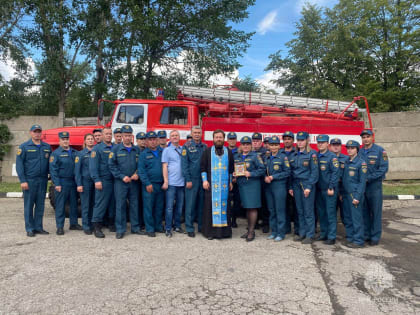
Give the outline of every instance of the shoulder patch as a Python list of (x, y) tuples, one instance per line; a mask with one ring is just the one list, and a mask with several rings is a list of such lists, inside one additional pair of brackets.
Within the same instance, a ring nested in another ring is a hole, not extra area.
[(185, 150), (184, 148), (182, 151), (182, 156), (186, 156), (187, 152), (186, 148)]
[(96, 157), (96, 151), (92, 151), (91, 153), (91, 157), (94, 158)]
[(339, 166), (339, 162), (337, 158), (333, 158), (332, 162), (333, 160), (333, 166), (336, 168), (340, 167)]
[(286, 167), (290, 168), (290, 164), (288, 159), (286, 155), (284, 158), (284, 163)]
[(312, 154), (312, 159), (315, 164), (317, 164), (318, 160), (317, 159), (317, 155), (316, 154)]
[(387, 152), (385, 151), (382, 152), (383, 160), (386, 161), (388, 160)]
[(75, 163), (78, 163), (79, 161), (79, 156), (76, 156), (75, 161)]
[(260, 155), (257, 155), (257, 158), (261, 164), (264, 164), (262, 159)]
[(113, 152), (110, 152), (109, 154), (109, 158), (110, 160), (113, 156)]
[(367, 165), (364, 161), (362, 164), (362, 172), (365, 173), (367, 172)]
[(54, 160), (54, 156), (51, 156), (49, 160), (49, 161), (51, 164)]
[(17, 155), (21, 155), (22, 151), (20, 148), (18, 149), (17, 150)]

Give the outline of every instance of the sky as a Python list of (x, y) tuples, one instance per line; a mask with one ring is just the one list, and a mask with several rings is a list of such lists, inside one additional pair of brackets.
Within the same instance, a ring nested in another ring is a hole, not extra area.
[[(249, 18), (239, 24), (232, 25), (237, 29), (255, 33), (250, 42), (250, 47), (238, 61), (242, 66), (232, 76), (228, 77), (219, 76), (214, 79), (214, 83), (221, 84), (230, 84), (232, 79), (236, 77), (242, 78), (249, 76), (261, 84), (268, 88), (276, 89), (278, 93), (282, 93), (283, 89), (275, 86), (269, 81), (277, 77), (270, 71), (264, 71), (270, 61), (269, 56), (281, 50), (284, 57), (287, 53), (287, 48), (285, 44), (293, 38), (293, 34), (296, 29), (296, 24), (301, 17), (300, 13), (305, 3), (309, 3), (324, 7), (333, 7), (339, 0), (256, 0), (255, 4), (248, 9), (249, 13)], [(7, 80), (13, 77), (13, 68), (9, 65), (0, 62), (0, 74)]]

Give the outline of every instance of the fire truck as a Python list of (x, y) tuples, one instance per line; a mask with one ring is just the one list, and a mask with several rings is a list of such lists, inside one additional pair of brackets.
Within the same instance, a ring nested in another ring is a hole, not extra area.
[[(370, 130), (372, 125), (366, 98), (362, 96), (356, 97), (350, 102), (337, 101), (291, 96), (284, 96), (260, 93), (239, 91), (235, 88), (208, 88), (184, 86), (178, 86), (177, 100), (164, 100), (163, 90), (158, 90), (156, 99), (128, 99), (111, 101), (114, 105), (114, 110), (110, 122), (104, 123), (104, 102), (111, 102), (102, 99), (98, 103), (98, 125), (56, 128), (43, 131), (43, 140), (51, 145), (54, 150), (59, 146), (58, 132), (63, 131), (69, 132), (70, 145), (77, 150), (82, 150), (84, 135), (104, 126), (114, 129), (128, 124), (133, 128), (134, 134), (141, 132), (164, 130), (168, 133), (172, 130), (179, 130), (182, 145), (193, 126), (201, 125), (203, 132), (203, 141), (208, 144), (212, 144), (212, 134), (214, 130), (221, 129), (227, 132), (235, 131), (239, 139), (246, 135), (250, 136), (254, 132), (260, 132), (265, 137), (275, 135), (281, 137), (285, 131), (291, 131), (295, 133), (306, 130), (310, 135), (312, 146), (316, 147), (316, 135), (321, 134), (327, 134), (331, 137), (337, 137), (341, 139), (344, 145), (350, 139), (360, 141), (360, 133), (366, 127), (360, 113), (366, 112)], [(50, 203), (55, 208), (54, 187), (50, 186)], [(356, 103), (362, 99), (365, 103), (365, 109), (360, 109)]]
[[(212, 140), (212, 132), (217, 129), (221, 129), (227, 132), (235, 131), (239, 139), (243, 136), (258, 132), (262, 133), (263, 137), (276, 135), (280, 137), (286, 131), (296, 132), (301, 131), (309, 132), (312, 145), (315, 146), (317, 134), (327, 134), (331, 137), (339, 137), (344, 144), (351, 139), (360, 141), (360, 133), (365, 126), (361, 113), (366, 112), (370, 130), (372, 126), (366, 98), (362, 96), (356, 97), (350, 102), (339, 101), (238, 91), (234, 88), (207, 88), (184, 86), (178, 86), (177, 100), (164, 100), (163, 91), (158, 90), (156, 99), (128, 99), (112, 101), (114, 109), (110, 122), (104, 123), (103, 109), (105, 100), (100, 100), (98, 104), (98, 125), (56, 128), (43, 131), (43, 140), (51, 145), (54, 150), (59, 145), (58, 132), (66, 130), (70, 135), (70, 145), (77, 150), (81, 150), (83, 145), (83, 138), (86, 133), (91, 133), (94, 129), (106, 126), (113, 129), (128, 124), (133, 128), (134, 133), (151, 131), (164, 130), (168, 133), (172, 130), (179, 130), (183, 144), (192, 126), (201, 125), (203, 132), (203, 141), (210, 144)], [(357, 104), (359, 100), (365, 101), (365, 109), (359, 108)]]

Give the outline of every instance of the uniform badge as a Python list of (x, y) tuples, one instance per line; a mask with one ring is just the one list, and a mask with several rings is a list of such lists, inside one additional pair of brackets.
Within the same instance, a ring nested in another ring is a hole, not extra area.
[(92, 151), (91, 154), (91, 158), (95, 158), (96, 156), (96, 151)]
[(285, 157), (284, 160), (285, 166), (289, 168), (290, 166), (290, 165), (289, 161), (287, 157)]
[(78, 163), (79, 162), (79, 158), (80, 157), (76, 156), (75, 161), (75, 163)]
[(325, 165), (321, 165), (320, 168), (323, 172), (324, 171), (326, 170), (326, 166)]
[(355, 175), (355, 171), (349, 171), (349, 176), (353, 177)]
[(275, 170), (279, 170), (279, 165), (275, 164), (277, 165), (274, 165), (273, 169)]
[(110, 152), (109, 154), (109, 158), (110, 160), (113, 156), (113, 152)]
[(303, 166), (309, 166), (309, 161), (303, 161)]
[(51, 156), (49, 161), (51, 164), (54, 160), (54, 156)]
[(373, 165), (374, 164), (376, 163), (376, 160), (372, 159), (370, 161), (369, 159), (369, 164)]
[(367, 164), (366, 163), (362, 163), (362, 172), (365, 173), (367, 172)]
[(339, 167), (339, 163), (337, 158), (333, 158), (333, 165), (336, 169), (337, 168)]
[(339, 163), (341, 164), (341, 168), (345, 168), (345, 164), (343, 163)]
[(262, 165), (263, 163), (263, 161), (260, 155), (258, 155), (257, 158)]
[(182, 152), (182, 156), (186, 156), (187, 153), (185, 148), (184, 150), (183, 148)]
[(388, 160), (388, 157), (386, 151), (384, 151), (382, 152), (383, 160), (386, 161)]
[(317, 164), (317, 155), (315, 154), (313, 154), (312, 157), (313, 162), (316, 164)]
[(18, 149), (17, 150), (17, 155), (21, 155), (22, 151), (20, 148)]
[(49, 157), (49, 153), (46, 153), (45, 156), (46, 159), (50, 158)]

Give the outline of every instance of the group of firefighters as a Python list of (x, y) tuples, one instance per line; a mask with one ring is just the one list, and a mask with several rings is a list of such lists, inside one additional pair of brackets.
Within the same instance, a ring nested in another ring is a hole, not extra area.
[[(49, 145), (41, 140), (42, 130), (41, 125), (33, 125), (30, 129), (31, 139), (19, 146), (16, 157), (16, 167), (24, 197), (24, 217), (27, 236), (32, 237), (38, 234), (49, 234), (43, 227), (44, 205), (49, 173), (55, 190), (55, 212), (57, 235), (64, 235), (65, 208), (69, 205), (70, 230), (83, 230), (85, 234), (103, 238), (102, 228), (106, 226), (119, 239), (125, 237), (128, 212), (130, 221), (131, 233), (153, 237), (160, 232), (172, 238), (172, 231), (184, 233), (181, 224), (181, 215), (184, 210), (185, 232), (191, 237), (195, 236), (195, 221), (201, 233), (201, 227), (204, 190), (200, 167), (201, 156), (207, 147), (202, 141), (202, 129), (198, 126), (193, 127), (185, 145), (180, 146), (180, 133), (175, 130), (170, 133), (168, 142), (166, 131), (141, 132), (135, 135), (137, 145), (133, 143), (133, 130), (128, 124), (113, 131), (108, 127), (94, 130), (84, 136), (84, 149), (78, 152), (69, 146), (69, 133), (65, 131), (59, 132), (59, 146), (54, 152)], [(287, 130), (281, 137), (275, 136), (263, 138), (258, 132), (242, 137), (239, 146), (237, 136), (233, 131), (227, 134), (228, 149), (232, 152), (235, 164), (229, 201), (229, 227), (237, 227), (236, 219), (244, 209), (249, 223), (247, 231), (242, 237), (249, 241), (255, 240), (255, 230), (261, 226), (263, 233), (270, 233), (267, 239), (281, 242), (292, 230), (293, 225), (294, 241), (310, 244), (315, 241), (322, 241), (329, 246), (335, 244), (337, 231), (337, 208), (345, 228), (345, 245), (352, 248), (361, 248), (367, 243), (372, 246), (379, 244), (382, 231), (382, 182), (388, 169), (388, 158), (384, 149), (374, 143), (372, 130), (362, 130), (361, 135), (363, 146), (353, 139), (346, 142), (347, 155), (341, 154), (342, 142), (337, 138), (329, 139), (328, 135), (316, 136), (318, 151), (311, 149), (309, 134), (303, 130), (295, 134)], [(78, 192), (81, 200), (82, 226), (78, 224)], [(320, 230), (316, 235), (318, 221)]]

